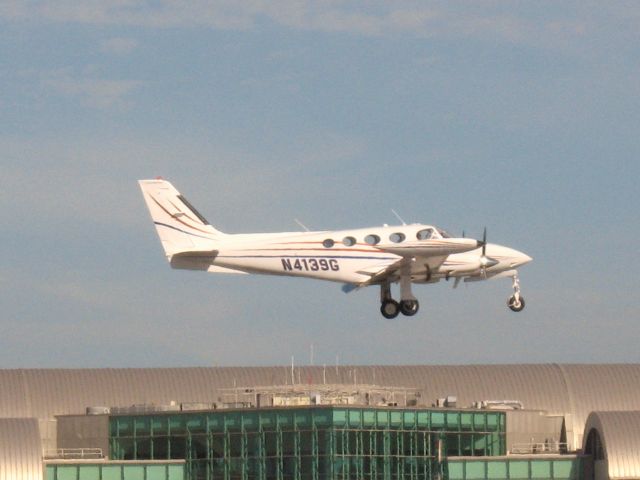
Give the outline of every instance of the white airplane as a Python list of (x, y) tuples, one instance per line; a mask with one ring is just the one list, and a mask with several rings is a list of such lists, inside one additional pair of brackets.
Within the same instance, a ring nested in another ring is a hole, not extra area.
[[(388, 319), (394, 318), (400, 313), (410, 317), (418, 312), (419, 303), (412, 292), (412, 284), (434, 283), (454, 278), (454, 289), (462, 279), (466, 282), (508, 277), (512, 278), (514, 294), (508, 299), (508, 307), (517, 313), (524, 308), (525, 302), (520, 292), (517, 268), (531, 261), (531, 257), (517, 250), (486, 242), (486, 230), (482, 241), (466, 238), (454, 238), (443, 230), (434, 226), (420, 224), (374, 227), (354, 230), (237, 234), (225, 234), (214, 228), (167, 180), (159, 179), (138, 181), (170, 266), (177, 269), (198, 270), (216, 273), (249, 273), (305, 277), (344, 283), (343, 290), (347, 292), (364, 286), (379, 285), (381, 289), (381, 314)], [(391, 293), (391, 283), (400, 283), (400, 301), (393, 300)]]

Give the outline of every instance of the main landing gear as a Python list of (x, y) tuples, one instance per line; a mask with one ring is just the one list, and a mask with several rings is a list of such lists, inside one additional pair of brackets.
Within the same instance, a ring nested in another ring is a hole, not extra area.
[(389, 281), (381, 285), (381, 312), (384, 317), (388, 319), (392, 319), (396, 317), (401, 313), (406, 316), (413, 316), (419, 311), (419, 302), (413, 295), (411, 289), (410, 267), (408, 266), (401, 269), (400, 282), (400, 288), (401, 298), (400, 302), (393, 299), (391, 295), (391, 289)]
[(419, 304), (418, 300), (405, 300), (398, 302), (392, 299), (387, 299), (382, 301), (381, 307), (380, 309), (383, 316), (388, 319), (392, 319), (396, 317), (401, 313), (406, 316), (413, 316), (419, 311)]
[(517, 273), (512, 277), (513, 281), (513, 287), (514, 293), (508, 300), (507, 304), (510, 309), (515, 312), (521, 312), (525, 307), (525, 300), (521, 295), (520, 290), (519, 279)]

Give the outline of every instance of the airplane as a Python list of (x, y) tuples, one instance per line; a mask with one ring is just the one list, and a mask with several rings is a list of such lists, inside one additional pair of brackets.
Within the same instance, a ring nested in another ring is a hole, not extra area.
[[(138, 181), (170, 266), (175, 269), (197, 270), (215, 273), (263, 274), (311, 278), (343, 283), (343, 291), (348, 292), (363, 287), (375, 285), (380, 287), (380, 311), (385, 318), (392, 319), (400, 313), (406, 316), (416, 315), (420, 305), (412, 291), (412, 284), (429, 284), (454, 278), (454, 289), (461, 281), (470, 282), (501, 278), (512, 278), (513, 293), (506, 304), (513, 312), (524, 310), (525, 301), (521, 293), (517, 268), (531, 261), (531, 257), (517, 250), (486, 242), (486, 227), (482, 240), (453, 236), (436, 226), (421, 224), (376, 227), (334, 231), (307, 231), (272, 233), (228, 234), (217, 230), (199, 213), (171, 183), (161, 178)], [(390, 290), (393, 283), (399, 283), (400, 301), (394, 300)]]

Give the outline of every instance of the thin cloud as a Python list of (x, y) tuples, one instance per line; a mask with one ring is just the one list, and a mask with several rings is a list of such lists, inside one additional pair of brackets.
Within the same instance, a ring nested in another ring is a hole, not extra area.
[[(437, 2), (368, 2), (364, 4), (350, 1), (330, 2), (315, 2), (308, 0), (284, 0), (277, 2), (254, 0), (235, 2), (227, 0), (193, 0), (181, 2), (166, 0), (151, 1), (87, 0), (80, 2), (73, 0), (37, 0), (25, 5), (14, 1), (0, 9), (0, 19), (11, 21), (18, 19), (36, 21), (127, 26), (141, 26), (151, 28), (186, 28), (207, 27), (219, 29), (242, 30), (254, 29), (269, 23), (298, 30), (346, 33), (367, 36), (380, 36), (397, 33), (418, 36), (493, 36), (516, 42), (540, 39), (540, 35), (567, 36), (582, 36), (588, 31), (592, 16), (592, 10), (576, 8), (571, 17), (550, 20), (529, 17), (519, 9), (490, 4), (480, 7), (474, 2), (441, 3)], [(627, 18), (624, 11), (609, 9), (610, 21)], [(633, 24), (623, 23), (631, 29)]]
[(129, 38), (124, 38), (116, 37), (104, 41), (101, 46), (101, 50), (106, 53), (117, 55), (127, 55), (134, 51), (137, 47), (138, 43), (135, 39)]
[(135, 80), (116, 80), (79, 75), (75, 75), (67, 69), (47, 74), (43, 80), (43, 84), (59, 94), (78, 99), (86, 106), (101, 109), (130, 107), (129, 95), (142, 84)]

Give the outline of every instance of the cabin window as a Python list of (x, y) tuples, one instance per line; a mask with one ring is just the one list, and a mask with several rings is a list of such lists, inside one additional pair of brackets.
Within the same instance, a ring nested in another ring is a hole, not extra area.
[(350, 247), (356, 244), (356, 240), (354, 237), (348, 236), (342, 240), (342, 241), (344, 245)]
[(322, 243), (325, 248), (330, 248), (334, 246), (334, 240), (330, 239), (325, 239)]
[(406, 237), (405, 236), (403, 233), (397, 232), (392, 234), (389, 237), (390, 241), (394, 243), (400, 243), (404, 241)]
[(367, 235), (364, 239), (367, 244), (372, 245), (377, 245), (380, 241), (381, 240), (379, 236), (374, 234), (369, 234), (371, 235)]
[(428, 228), (430, 229), (425, 229), (418, 231), (416, 235), (418, 240), (427, 240), (432, 238), (434, 232), (433, 229)]

